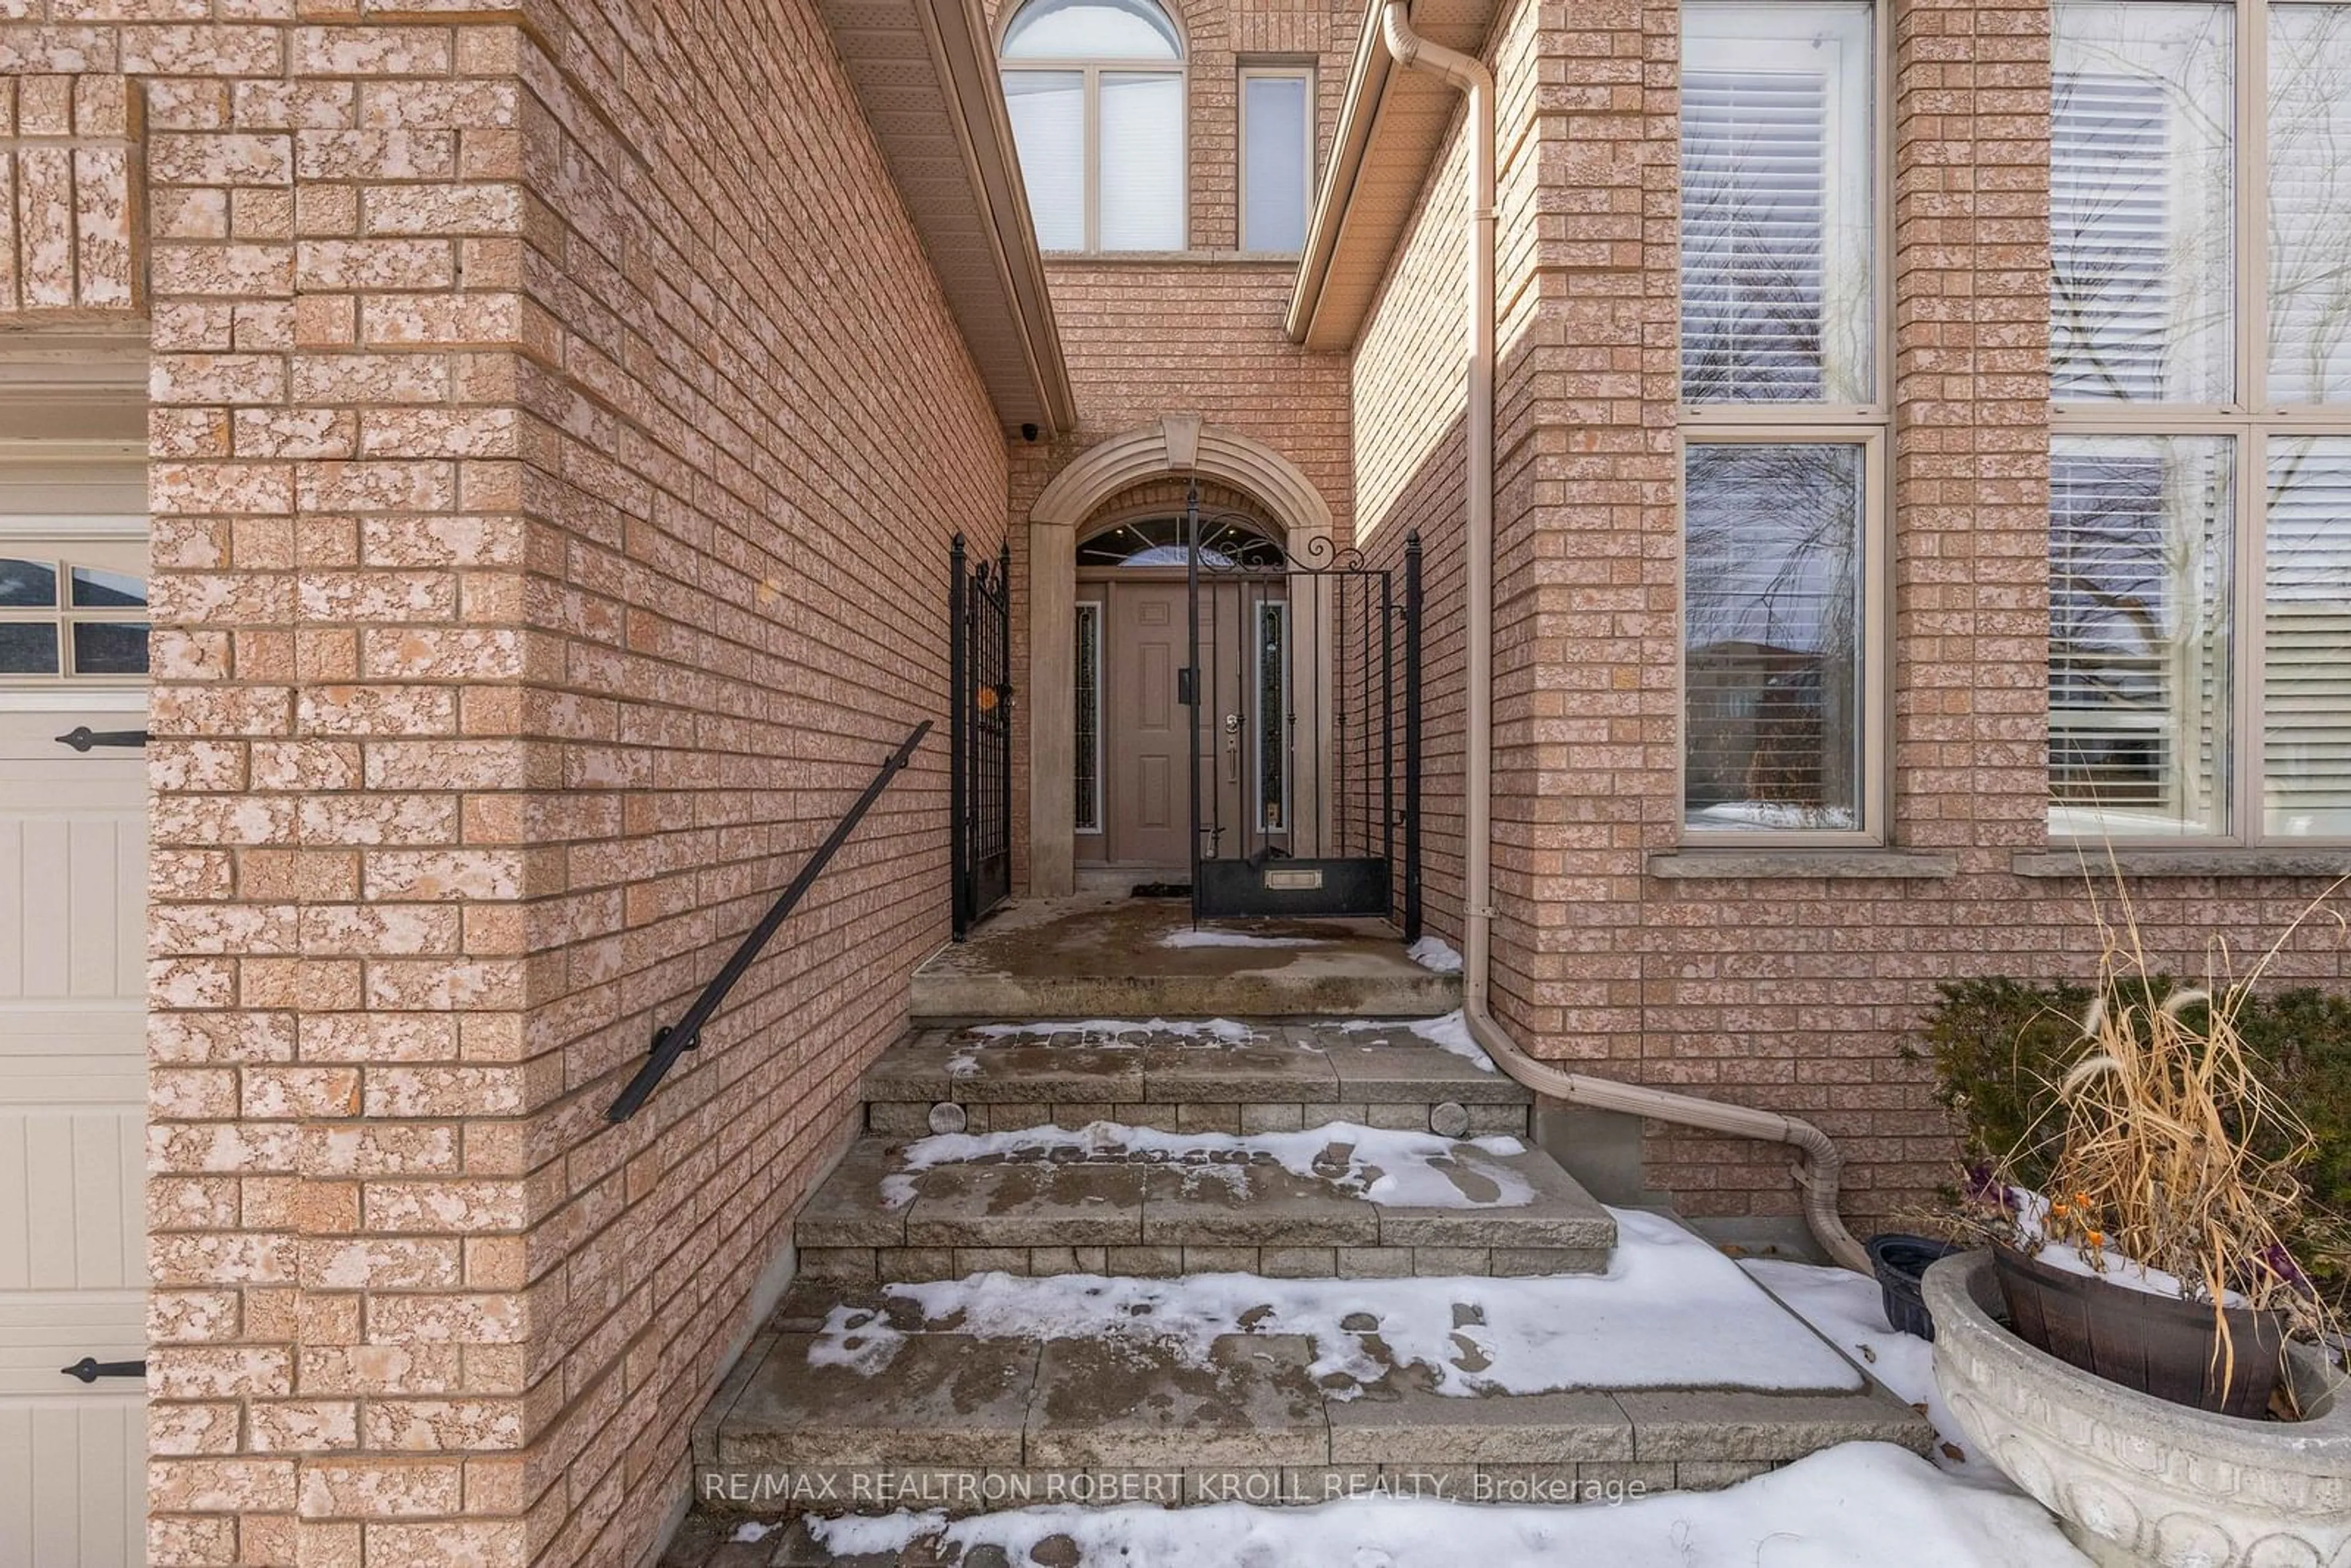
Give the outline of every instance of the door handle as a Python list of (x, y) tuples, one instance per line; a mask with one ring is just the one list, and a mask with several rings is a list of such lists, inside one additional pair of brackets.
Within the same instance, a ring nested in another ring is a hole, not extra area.
[(144, 1359), (101, 1363), (87, 1355), (78, 1363), (59, 1369), (62, 1375), (77, 1378), (87, 1385), (102, 1377), (142, 1377), (146, 1375), (147, 1364)]
[(149, 733), (146, 729), (95, 732), (85, 725), (53, 738), (58, 743), (68, 747), (79, 753), (87, 753), (95, 747), (141, 748), (148, 743)]

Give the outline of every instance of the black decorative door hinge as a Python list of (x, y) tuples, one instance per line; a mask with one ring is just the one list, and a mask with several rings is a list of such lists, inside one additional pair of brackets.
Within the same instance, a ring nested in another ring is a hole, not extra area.
[(87, 1355), (79, 1362), (60, 1369), (62, 1375), (76, 1378), (87, 1385), (104, 1377), (145, 1377), (147, 1365), (144, 1359), (101, 1363)]
[(136, 748), (144, 747), (148, 742), (149, 733), (146, 729), (95, 732), (84, 725), (56, 737), (56, 742), (68, 747), (80, 753), (87, 753), (94, 747), (117, 747)]

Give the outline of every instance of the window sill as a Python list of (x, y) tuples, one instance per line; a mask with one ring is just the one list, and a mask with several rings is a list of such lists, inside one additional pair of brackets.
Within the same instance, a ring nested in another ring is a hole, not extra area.
[(1791, 848), (1782, 850), (1710, 848), (1652, 853), (1646, 863), (1648, 875), (1671, 880), (1799, 878), (1887, 879), (1944, 879), (1958, 873), (1956, 856), (1888, 849)]
[(2040, 879), (2102, 880), (2118, 873), (2130, 877), (2282, 877), (2332, 878), (2351, 874), (2351, 849), (2213, 848), (2179, 850), (2153, 848), (2114, 849), (2085, 847), (2081, 852), (2058, 847), (2043, 852), (2018, 852), (2011, 857), (2011, 869), (2016, 875)]
[(1044, 251), (1041, 257), (1048, 267), (1158, 267), (1207, 265), (1252, 267), (1295, 270), (1299, 263), (1298, 254), (1227, 249), (1190, 249), (1176, 251)]

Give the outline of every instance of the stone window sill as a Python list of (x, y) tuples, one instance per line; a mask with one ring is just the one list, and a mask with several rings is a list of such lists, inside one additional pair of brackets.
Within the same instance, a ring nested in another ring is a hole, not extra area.
[(2351, 874), (2351, 849), (2115, 849), (2085, 847), (2079, 852), (2063, 847), (2038, 852), (2018, 852), (2011, 857), (2011, 869), (2019, 876), (2047, 879), (2109, 879), (2116, 873), (2132, 877), (2281, 877), (2331, 878)]
[(1943, 879), (1957, 874), (1956, 856), (1888, 849), (1809, 848), (1777, 850), (1718, 849), (1707, 848), (1650, 854), (1646, 866), (1650, 875), (1672, 880), (1796, 878), (1896, 879)]
[(1193, 249), (1178, 251), (1117, 251), (1112, 252), (1044, 251), (1042, 259), (1049, 267), (1062, 266), (1080, 267), (1157, 267), (1208, 265), (1270, 267), (1295, 270), (1300, 261), (1296, 253), (1250, 252), (1228, 249)]

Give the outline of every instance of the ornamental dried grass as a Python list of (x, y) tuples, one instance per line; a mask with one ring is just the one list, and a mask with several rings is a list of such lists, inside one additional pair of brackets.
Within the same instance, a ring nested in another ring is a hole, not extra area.
[[(2094, 998), (2080, 1023), (2080, 1048), (2052, 1085), (2051, 1125), (2036, 1126), (1993, 1174), (2000, 1193), (2026, 1184), (2011, 1179), (2029, 1152), (2046, 1168), (2046, 1239), (2072, 1246), (2097, 1270), (2109, 1252), (2179, 1279), (2183, 1296), (2213, 1303), (2225, 1375), (2234, 1370), (2225, 1305), (2278, 1311), (2296, 1337), (2331, 1336), (2338, 1327), (2286, 1244), (2309, 1200), (2297, 1171), (2314, 1153), (2313, 1136), (2294, 1111), (2264, 1085), (2237, 1027), (2238, 1014), (2286, 944), (2305, 923), (2325, 914), (2341, 927), (2343, 916), (2325, 908), (2339, 882), (2306, 906), (2241, 980), (2229, 976), (2226, 944), (2213, 946), (2213, 973), (2203, 988), (2167, 989), (2149, 962), (2134, 906), (2117, 877), (2118, 922), (2091, 895), (2102, 947)], [(2038, 1250), (2002, 1206), (2001, 1239)]]

